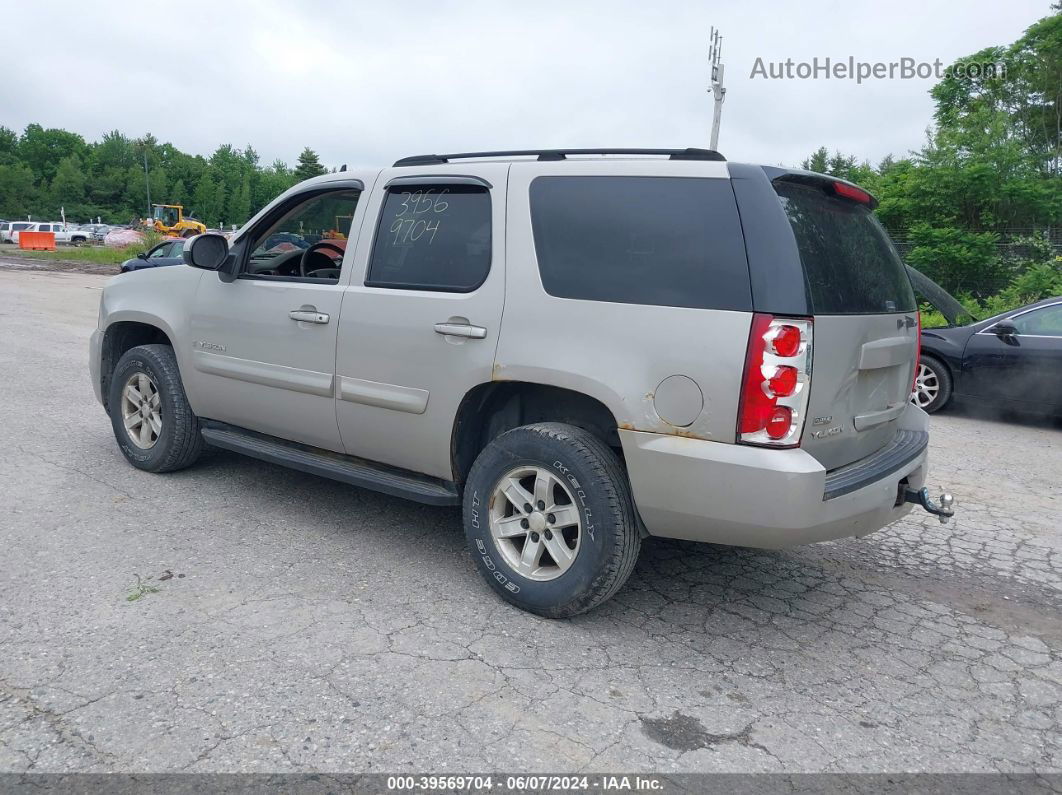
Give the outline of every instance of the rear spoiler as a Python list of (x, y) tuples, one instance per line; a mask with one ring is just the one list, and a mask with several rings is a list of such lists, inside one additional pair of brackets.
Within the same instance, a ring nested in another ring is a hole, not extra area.
[(839, 178), (810, 171), (764, 166), (763, 170), (771, 181), (783, 181), (809, 185), (820, 188), (828, 192), (866, 205), (872, 210), (878, 206), (878, 200), (871, 194), (863, 188), (851, 182)]

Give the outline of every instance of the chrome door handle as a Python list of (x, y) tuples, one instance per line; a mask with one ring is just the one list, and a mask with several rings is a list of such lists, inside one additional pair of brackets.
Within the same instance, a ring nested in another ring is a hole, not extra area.
[(487, 332), (486, 328), (469, 324), (464, 324), (443, 322), (434, 324), (434, 332), (447, 336), (452, 336), (476, 339), (485, 339)]
[(315, 310), (309, 310), (301, 309), (299, 310), (293, 310), (289, 312), (289, 318), (295, 321), (319, 324), (327, 324), (329, 321), (329, 314), (318, 312)]

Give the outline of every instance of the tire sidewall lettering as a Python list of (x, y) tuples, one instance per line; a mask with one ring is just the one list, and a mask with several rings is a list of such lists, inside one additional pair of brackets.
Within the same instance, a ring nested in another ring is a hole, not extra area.
[(587, 494), (568, 466), (558, 459), (553, 462), (553, 467), (562, 478), (569, 484), (574, 495), (579, 499), (582, 512), (584, 516), (584, 529), (591, 541), (595, 542), (594, 528), (591, 509), (587, 503)]

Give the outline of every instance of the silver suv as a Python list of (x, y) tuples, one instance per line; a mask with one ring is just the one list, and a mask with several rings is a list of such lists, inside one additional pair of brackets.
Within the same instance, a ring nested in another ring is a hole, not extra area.
[(938, 507), (926, 494), (927, 415), (909, 402), (920, 334), (911, 283), (887, 236), (871, 214), (876, 200), (857, 186), (815, 173), (729, 163), (712, 150), (681, 150), (554, 150), (409, 157), (384, 170), (341, 171), (298, 184), (252, 218), (232, 241), (209, 233), (190, 239), (183, 253), (189, 267), (151, 269), (118, 276), (106, 285), (91, 348), (91, 378), (125, 456), (135, 467), (159, 473), (188, 467), (207, 445), (433, 505), (461, 505), (472, 558), (492, 588), (514, 605), (548, 617), (572, 616), (604, 602), (624, 584), (646, 535), (755, 547), (778, 547), (869, 533), (901, 517), (915, 501), (946, 519), (949, 497)]

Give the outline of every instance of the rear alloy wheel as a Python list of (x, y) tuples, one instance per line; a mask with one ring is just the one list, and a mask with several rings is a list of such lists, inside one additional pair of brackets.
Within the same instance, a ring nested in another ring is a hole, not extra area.
[(615, 452), (599, 438), (581, 428), (559, 423), (540, 423), (511, 429), (488, 444), (475, 461), (464, 488), (464, 524), (473, 559), (490, 586), (507, 601), (527, 611), (551, 618), (571, 617), (591, 609), (610, 598), (629, 578), (640, 548), (640, 535), (626, 472)]
[(919, 363), (913, 391), (911, 395), (911, 402), (929, 413), (933, 413), (942, 408), (950, 399), (952, 388), (951, 376), (946, 367), (939, 361), (930, 357), (924, 357)]
[(579, 552), (582, 524), (579, 511), (569, 490), (553, 473), (542, 467), (532, 466), (517, 468), (503, 475), (491, 496), (488, 522), (495, 547), (505, 561), (521, 575), (533, 580), (548, 581), (558, 578), (570, 568)]

